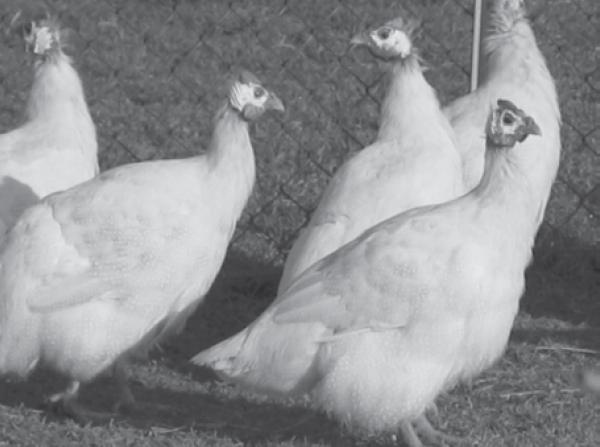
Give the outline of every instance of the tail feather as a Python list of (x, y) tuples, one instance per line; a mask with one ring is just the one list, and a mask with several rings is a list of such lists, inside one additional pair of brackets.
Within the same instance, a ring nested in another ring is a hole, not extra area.
[(243, 331), (194, 356), (191, 360), (193, 364), (209, 367), (221, 378), (262, 393), (277, 395), (301, 394), (310, 389), (318, 378), (318, 355), (323, 337), (331, 334), (321, 323), (278, 324), (273, 322), (268, 314)]
[(227, 379), (232, 379), (242, 371), (236, 372), (234, 366), (247, 335), (247, 329), (207, 349), (192, 357), (191, 362), (196, 365), (208, 367), (215, 371), (220, 377)]

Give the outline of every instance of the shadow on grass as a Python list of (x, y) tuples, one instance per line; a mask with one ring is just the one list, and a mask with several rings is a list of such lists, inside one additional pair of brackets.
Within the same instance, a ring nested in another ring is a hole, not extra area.
[[(150, 388), (132, 380), (132, 390), (141, 407), (126, 413), (115, 415), (113, 423), (126, 425), (146, 431), (155, 431), (162, 434), (173, 431), (213, 433), (218, 436), (242, 441), (244, 445), (299, 439), (312, 444), (321, 442), (330, 445), (354, 445), (353, 439), (344, 437), (337, 425), (324, 416), (303, 407), (280, 404), (267, 401), (258, 403), (234, 396), (224, 396), (220, 393), (211, 393), (210, 387), (206, 393), (176, 391), (168, 388)], [(0, 404), (12, 407), (23, 406), (31, 410), (44, 411), (44, 418), (49, 422), (61, 422), (65, 419), (42, 407), (43, 397), (62, 388), (64, 383), (58, 379), (38, 372), (26, 382), (3, 384), (0, 393)], [(81, 398), (82, 404), (95, 411), (110, 413), (117, 394), (110, 379), (101, 378), (83, 388)], [(109, 421), (96, 425), (107, 425)]]
[(536, 343), (545, 338), (551, 338), (555, 341), (575, 344), (591, 349), (600, 349), (600, 247), (585, 244), (577, 239), (566, 236), (557, 231), (544, 228), (540, 233), (534, 252), (534, 261), (526, 274), (527, 282), (526, 291), (521, 303), (521, 309), (535, 318), (547, 318), (559, 320), (580, 327), (572, 328), (546, 327), (536, 327), (530, 330), (518, 328), (513, 331), (514, 340)]
[(163, 389), (139, 389), (134, 387), (135, 394), (144, 396), (144, 403), (148, 404), (149, 410), (137, 411), (125, 420), (134, 426), (145, 429), (155, 426), (189, 429), (205, 432), (214, 432), (219, 435), (242, 441), (246, 446), (263, 441), (280, 441), (294, 439), (305, 439), (312, 444), (322, 442), (348, 445), (352, 441), (348, 439), (341, 443), (342, 436), (338, 426), (324, 416), (299, 406), (287, 406), (271, 402), (251, 402), (241, 397), (220, 398), (210, 394), (191, 394)]
[(511, 334), (511, 341), (519, 343), (525, 343), (534, 345), (538, 345), (542, 343), (555, 343), (575, 346), (583, 349), (587, 349), (596, 351), (600, 351), (600, 329), (591, 328), (587, 329), (576, 329), (546, 328), (537, 327), (533, 328), (515, 328)]
[(248, 325), (274, 300), (281, 272), (281, 268), (268, 264), (261, 263), (240, 253), (233, 252), (227, 256), (222, 269), (204, 302), (189, 320), (183, 333), (168, 342), (165, 346), (165, 350), (172, 359), (187, 360), (200, 351), (234, 334)]

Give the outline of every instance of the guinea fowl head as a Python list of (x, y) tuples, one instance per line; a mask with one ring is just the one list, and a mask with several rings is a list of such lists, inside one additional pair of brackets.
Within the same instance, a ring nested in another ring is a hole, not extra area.
[(57, 22), (51, 18), (44, 18), (46, 19), (37, 20), (25, 23), (22, 27), (26, 48), (36, 55), (46, 58), (50, 58), (62, 52), (60, 36), (60, 28)]
[(510, 29), (515, 23), (525, 18), (527, 14), (524, 0), (492, 0), (489, 7), (490, 9), (487, 20), (488, 20), (488, 27), (492, 31), (502, 32), (502, 31)]
[(492, 112), (488, 121), (486, 132), (488, 145), (495, 148), (511, 148), (518, 142), (522, 142), (530, 135), (541, 135), (541, 131), (539, 127), (532, 117), (526, 115), (524, 111), (518, 108), (510, 101), (502, 99), (498, 99), (497, 106)]
[(494, 12), (499, 13), (522, 15), (525, 13), (525, 0), (491, 0), (491, 7)]
[(244, 119), (251, 121), (256, 119), (263, 115), (264, 112), (270, 109), (284, 111), (284, 107), (282, 101), (272, 92), (263, 87), (258, 79), (250, 72), (243, 70), (234, 78), (229, 91), (229, 102), (232, 108), (238, 111)]
[(414, 53), (411, 40), (413, 33), (418, 27), (418, 22), (414, 20), (405, 20), (401, 16), (377, 28), (361, 32), (354, 36), (351, 41), (351, 44), (356, 45), (365, 46), (377, 57), (384, 59), (403, 59)]

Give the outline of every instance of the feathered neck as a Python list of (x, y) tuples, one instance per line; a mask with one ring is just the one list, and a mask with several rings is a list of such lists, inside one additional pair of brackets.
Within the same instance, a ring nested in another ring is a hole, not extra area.
[[(82, 84), (79, 75), (73, 66), (69, 57), (60, 50), (43, 60), (36, 63), (33, 82), (26, 108), (25, 116), (30, 125), (50, 128), (51, 135), (63, 141), (65, 140), (77, 144), (86, 158), (95, 159), (97, 155), (97, 147), (96, 130), (87, 106)], [(67, 149), (73, 146), (58, 146)]]
[(380, 124), (377, 136), (377, 140), (397, 139), (405, 132), (408, 126), (415, 127), (415, 116), (422, 116), (423, 111), (428, 114), (432, 112), (430, 108), (432, 104), (439, 108), (439, 103), (434, 91), (424, 78), (419, 58), (416, 54), (412, 54), (401, 60), (394, 61), (390, 71), (388, 89), (382, 105), (381, 112)]
[[(482, 60), (483, 73), (481, 89), (484, 95), (495, 99), (501, 93), (510, 98), (512, 94), (518, 105), (536, 120), (542, 130), (542, 138), (528, 138), (523, 145), (536, 144), (543, 146), (544, 152), (539, 154), (536, 166), (532, 165), (529, 177), (538, 197), (543, 203), (541, 212), (536, 222), (540, 223), (558, 167), (560, 156), (560, 127), (561, 119), (557, 94), (554, 81), (549, 71), (544, 57), (538, 48), (533, 30), (521, 11), (510, 13), (502, 13), (497, 9), (492, 9), (488, 19), (488, 33), (483, 42), (482, 51), (484, 56)], [(498, 93), (503, 86), (508, 87)]]
[(248, 131), (248, 125), (247, 121), (243, 119), (239, 112), (233, 109), (227, 101), (219, 110), (215, 116), (214, 121), (214, 126), (211, 141), (207, 151), (207, 156), (211, 162), (216, 165), (237, 158), (235, 154), (247, 152), (252, 152), (251, 144)]
[(251, 192), (255, 179), (255, 158), (248, 130), (248, 123), (243, 118), (238, 111), (234, 110), (228, 102), (216, 113), (212, 138), (206, 154), (206, 158), (212, 173), (222, 178), (227, 184), (227, 189), (233, 193), (234, 198), (240, 197), (241, 201), (234, 203), (240, 212)]
[(535, 94), (545, 99), (548, 107), (552, 110), (558, 122), (560, 122), (560, 114), (554, 81), (547, 68), (546, 62), (537, 45), (535, 36), (529, 22), (521, 12), (515, 12), (511, 14), (502, 13), (493, 8), (488, 17), (487, 32), (482, 45), (481, 64), (480, 68), (481, 82), (483, 88), (491, 82), (501, 82), (503, 77), (508, 82), (521, 86), (530, 85)]
[(41, 61), (36, 62), (33, 84), (26, 108), (26, 115), (28, 119), (33, 120), (38, 118), (49, 119), (64, 116), (65, 111), (73, 110), (89, 117), (89, 114), (81, 81), (79, 75), (72, 65), (71, 58), (59, 51), (58, 53)]
[(510, 6), (502, 2), (502, 0), (487, 0), (487, 4), (483, 5), (488, 8), (488, 12), (485, 16), (485, 21), (484, 25), (486, 30), (486, 35), (495, 35), (511, 31), (515, 25), (521, 22), (527, 22), (526, 14), (523, 7), (515, 5)]
[(537, 188), (531, 181), (531, 171), (536, 169), (535, 163), (539, 158), (540, 147), (539, 142), (531, 141), (526, 141), (511, 149), (486, 147), (484, 172), (479, 184), (471, 193), (478, 201), (477, 207), (482, 210), (493, 210), (487, 214), (492, 221), (498, 219), (505, 227), (512, 225), (523, 230), (522, 237), (533, 240), (537, 229), (538, 215), (543, 212), (544, 200)]

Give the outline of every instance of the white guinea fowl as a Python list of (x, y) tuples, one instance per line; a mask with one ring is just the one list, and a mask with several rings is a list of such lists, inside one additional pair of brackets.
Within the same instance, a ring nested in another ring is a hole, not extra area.
[(34, 79), (26, 109), (26, 122), (20, 127), (0, 136), (0, 234), (4, 234), (14, 223), (25, 209), (50, 193), (63, 190), (94, 177), (98, 172), (96, 131), (87, 106), (81, 80), (69, 57), (63, 52), (60, 29), (54, 20), (46, 19), (32, 23), (25, 28), (26, 47), (30, 48), (35, 58)]
[[(532, 115), (544, 130), (543, 138), (537, 140), (541, 144), (552, 147), (550, 149), (556, 156), (555, 162), (557, 167), (560, 144), (560, 115), (555, 85), (546, 65), (545, 60), (538, 47), (530, 24), (527, 19), (524, 0), (484, 0), (486, 12), (484, 16), (484, 33), (480, 54), (480, 83), (476, 90), (452, 102), (444, 108), (444, 112), (448, 117), (455, 131), (459, 149), (462, 158), (465, 183), (469, 189), (475, 186), (479, 181), (483, 171), (485, 146), (481, 136), (481, 130), (485, 125), (487, 111), (498, 97), (507, 98), (518, 103)], [(550, 182), (555, 177), (547, 177)]]
[[(541, 199), (536, 205), (536, 213), (531, 216), (532, 223), (537, 229), (542, 222), (545, 209), (558, 168), (561, 148), (560, 135), (561, 120), (555, 84), (536, 42), (535, 36), (526, 15), (524, 0), (485, 0), (487, 12), (485, 16), (485, 34), (482, 42), (481, 57), (480, 84), (476, 90), (451, 104), (444, 110), (455, 130), (462, 158), (466, 185), (470, 187), (479, 182), (484, 168), (484, 158), (485, 148), (480, 129), (485, 125), (485, 113), (497, 97), (507, 98), (517, 104), (531, 116), (543, 131), (541, 137), (529, 140), (528, 145), (539, 145), (545, 156), (539, 160), (539, 166), (528, 174), (533, 184), (540, 185)], [(472, 362), (471, 369), (465, 369), (464, 378), (470, 377), (482, 370), (485, 363)], [(488, 326), (482, 321), (480, 332), (492, 336), (494, 326)]]
[(498, 101), (498, 106), (489, 117), (485, 173), (479, 185), (470, 193), (447, 203), (418, 208), (400, 214), (378, 224), (303, 272), (254, 323), (238, 334), (195, 356), (192, 362), (212, 368), (222, 377), (257, 391), (280, 394), (310, 393), (314, 405), (353, 429), (373, 433), (401, 433), (410, 447), (422, 446), (417, 431), (430, 442), (439, 442), (448, 437), (433, 428), (423, 414), (438, 394), (452, 385), (475, 364), (487, 367), (500, 357), (505, 347), (524, 286), (524, 270), (529, 262), (536, 229), (531, 218), (545, 195), (545, 185), (535, 174), (552, 155), (536, 142), (540, 130), (532, 119), (508, 101)]
[(180, 329), (207, 292), (220, 268), (236, 223), (251, 192), (255, 176), (254, 156), (248, 132), (248, 121), (256, 119), (268, 109), (284, 110), (281, 101), (264, 87), (250, 73), (243, 72), (233, 83), (226, 103), (217, 115), (211, 143), (205, 154), (186, 159), (150, 161), (122, 166), (105, 172), (93, 179), (63, 192), (53, 194), (27, 210), (7, 234), (0, 251), (0, 373), (24, 377), (39, 363), (73, 380), (67, 391), (51, 398), (73, 416), (86, 418), (86, 414), (76, 401), (79, 383), (89, 381), (115, 363), (124, 404), (133, 404), (122, 365), (131, 357), (150, 348), (165, 336)]
[(341, 166), (331, 180), (308, 224), (301, 232), (287, 257), (278, 291), (282, 293), (298, 275), (315, 262), (354, 238), (368, 228), (402, 211), (419, 206), (444, 202), (464, 192), (460, 159), (455, 143), (453, 131), (442, 112), (435, 92), (424, 77), (417, 50), (412, 45), (411, 37), (416, 26), (414, 22), (398, 18), (378, 28), (359, 34), (352, 39), (353, 44), (366, 46), (375, 57), (391, 63), (390, 83), (382, 106), (379, 129), (375, 142), (365, 148)]

